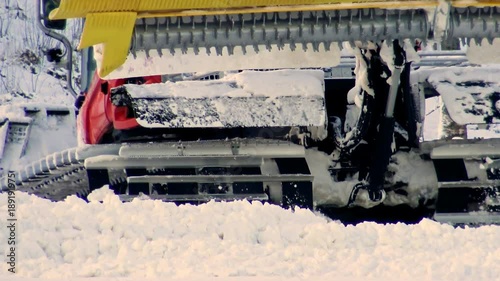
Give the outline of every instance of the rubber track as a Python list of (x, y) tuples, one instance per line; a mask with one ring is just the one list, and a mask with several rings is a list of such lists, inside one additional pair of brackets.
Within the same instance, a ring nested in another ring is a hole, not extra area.
[[(120, 145), (98, 145), (78, 148), (73, 148), (54, 153), (25, 167), (23, 170), (15, 171), (16, 190), (25, 192), (36, 195), (40, 197), (56, 201), (62, 200), (68, 196), (72, 195), (76, 195), (83, 198), (89, 193), (88, 180), (84, 164), (86, 158), (92, 157), (100, 155), (113, 154), (117, 155)], [(4, 191), (8, 189), (8, 180), (6, 176), (0, 179), (0, 190)]]
[(88, 193), (88, 187), (87, 176), (83, 164), (80, 165), (70, 164), (51, 171), (50, 174), (40, 174), (35, 177), (21, 180), (17, 185), (16, 190), (24, 192), (55, 201), (59, 201), (71, 195), (76, 195), (79, 197), (84, 198)]

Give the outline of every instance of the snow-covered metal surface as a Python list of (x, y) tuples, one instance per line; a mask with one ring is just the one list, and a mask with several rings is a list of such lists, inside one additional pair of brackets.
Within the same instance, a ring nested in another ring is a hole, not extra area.
[(304, 146), (295, 144), (287, 141), (258, 139), (235, 139), (231, 140), (202, 141), (190, 142), (177, 142), (134, 144), (122, 144), (118, 155), (128, 157), (150, 157), (173, 156), (234, 156), (238, 155), (257, 156), (272, 158), (280, 158), (303, 157), (305, 152)]
[(6, 132), (5, 139), (0, 141), (4, 141), (4, 143), (0, 157), (0, 176), (5, 175), (10, 168), (15, 167), (17, 160), (23, 156), (24, 156), (26, 150), (27, 142), (30, 136), (30, 128), (32, 121), (25, 122), (24, 119), (22, 123), (16, 120), (8, 120), (3, 127), (7, 127), (1, 130)]
[(324, 72), (319, 70), (281, 70), (277, 71), (245, 71), (240, 73), (227, 75), (222, 80), (208, 81), (186, 81), (147, 85), (125, 85), (124, 89), (130, 97), (138, 123), (142, 126), (148, 128), (192, 128), (196, 127), (211, 128), (307, 126), (322, 127), (326, 122), (326, 113), (324, 97)]
[(321, 70), (313, 70), (287, 69), (286, 70), (264, 71), (245, 71), (234, 73), (228, 72), (222, 79), (211, 81), (189, 81), (169, 82), (162, 84), (140, 85), (125, 85), (132, 98), (151, 98), (180, 97), (192, 99), (219, 97), (263, 97), (274, 98), (286, 96), (301, 96), (305, 97), (324, 96), (324, 72)]
[(496, 138), (500, 139), (500, 124), (470, 124), (466, 126), (466, 134), (468, 139), (496, 139)]
[(265, 98), (235, 98), (221, 97), (210, 99), (199, 99), (194, 102), (192, 100), (179, 98), (175, 99), (170, 98), (149, 100), (143, 99), (134, 99), (133, 103), (138, 123), (142, 126), (148, 128), (221, 128), (244, 127), (274, 127), (297, 126), (323, 126), (325, 122), (324, 100), (320, 98), (309, 98), (283, 97), (270, 102)]
[(460, 125), (471, 124), (488, 124), (500, 122), (500, 82), (498, 78), (500, 75), (500, 68), (495, 66), (488, 67), (456, 67), (444, 69), (441, 71), (435, 71), (427, 78), (430, 83), (442, 97), (446, 109), (453, 121)]

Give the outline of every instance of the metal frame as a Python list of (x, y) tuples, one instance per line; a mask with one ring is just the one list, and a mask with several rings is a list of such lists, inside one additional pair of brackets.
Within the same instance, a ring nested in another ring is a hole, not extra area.
[(72, 73), (73, 75), (73, 64), (72, 66), (73, 58), (73, 48), (70, 41), (65, 36), (54, 31), (44, 26), (42, 22), (41, 11), (41, 0), (37, 0), (37, 24), (40, 29), (48, 36), (60, 42), (64, 45), (66, 49), (67, 63), (66, 68), (67, 66), (67, 81), (68, 89), (70, 93), (74, 98), (78, 98), (78, 94), (75, 90), (73, 86)]

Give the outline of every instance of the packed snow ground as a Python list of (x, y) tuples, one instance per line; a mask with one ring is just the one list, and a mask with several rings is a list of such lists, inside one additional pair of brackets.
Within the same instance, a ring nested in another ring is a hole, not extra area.
[[(500, 274), (500, 226), (457, 229), (427, 219), (416, 225), (380, 225), (373, 223), (365, 223), (354, 226), (345, 226), (308, 210), (288, 211), (277, 206), (246, 202), (210, 203), (201, 206), (165, 204), (159, 201), (139, 200), (123, 204), (109, 189), (103, 188), (90, 195), (91, 204), (72, 196), (63, 202), (55, 203), (21, 193), (16, 193), (17, 207), (17, 277), (38, 278), (58, 278), (64, 281), (79, 277), (126, 277), (144, 280), (151, 278), (163, 278), (187, 280), (206, 280), (215, 277), (231, 278), (240, 277), (251, 280), (331, 280), (335, 278), (357, 280), (496, 280)], [(6, 257), (8, 231), (4, 228), (0, 233), (0, 255)], [(17, 280), (8, 271), (9, 264), (2, 262), (0, 280)], [(5, 223), (7, 211), (7, 194), (0, 194), (0, 212)]]

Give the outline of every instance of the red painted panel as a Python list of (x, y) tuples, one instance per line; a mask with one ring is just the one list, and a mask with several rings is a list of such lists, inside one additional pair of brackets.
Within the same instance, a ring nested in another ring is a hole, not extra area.
[[(80, 111), (82, 123), (79, 129), (85, 143), (90, 144), (97, 144), (102, 142), (104, 135), (113, 129), (122, 130), (132, 129), (139, 126), (135, 118), (128, 118), (128, 109), (125, 107), (119, 107), (115, 106), (111, 103), (110, 94), (111, 89), (122, 85), (126, 83), (127, 79), (107, 80), (102, 80), (96, 73), (95, 75)], [(136, 83), (147, 84), (161, 83), (161, 76), (149, 76), (135, 81)], [(108, 83), (107, 93), (101, 93), (102, 83)]]

